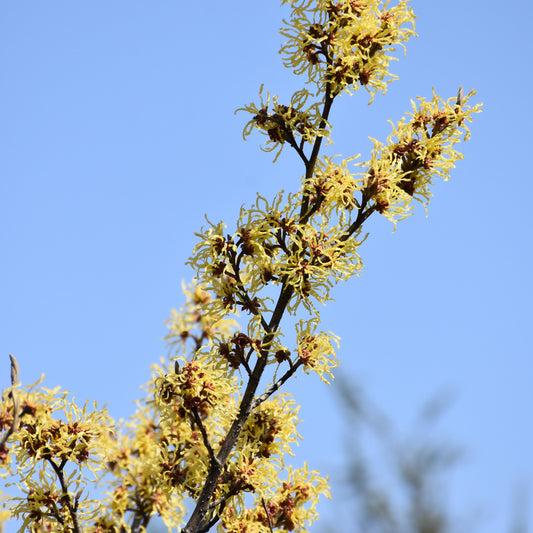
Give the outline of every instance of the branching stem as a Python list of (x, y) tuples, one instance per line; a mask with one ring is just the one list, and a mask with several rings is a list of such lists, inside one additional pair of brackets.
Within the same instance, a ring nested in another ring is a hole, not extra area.
[(64, 459), (59, 466), (51, 459), (47, 459), (56, 474), (61, 486), (62, 492), (62, 500), (64, 501), (69, 513), (72, 520), (74, 533), (81, 533), (77, 515), (77, 506), (73, 503), (71, 495), (70, 495), (63, 471), (68, 460)]
[(211, 445), (209, 441), (208, 435), (200, 416), (196, 407), (193, 407), (191, 410), (194, 420), (194, 422), (199, 429), (202, 435), (203, 443), (207, 450), (212, 464), (217, 462), (217, 458)]

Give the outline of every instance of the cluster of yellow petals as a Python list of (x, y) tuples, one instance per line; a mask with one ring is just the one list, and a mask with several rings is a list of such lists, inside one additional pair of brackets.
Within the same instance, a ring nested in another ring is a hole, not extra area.
[[(288, 310), (294, 313), (302, 303), (310, 312), (315, 310), (314, 302), (324, 303), (328, 300), (330, 288), (338, 281), (345, 280), (358, 272), (363, 267), (356, 251), (360, 243), (354, 238), (347, 239), (345, 233), (351, 219), (345, 212), (340, 213), (335, 208), (339, 201), (330, 194), (320, 211), (304, 224), (297, 222), (302, 194), (290, 194), (285, 197), (281, 192), (271, 202), (260, 196), (252, 207), (242, 209), (235, 232), (224, 235), (225, 224), (212, 224), (199, 235), (200, 239), (190, 260), (200, 284), (214, 294), (211, 304), (213, 314), (243, 310), (255, 315), (270, 311), (269, 298), (261, 298), (261, 292), (267, 285), (275, 286), (288, 281), (296, 292)], [(355, 200), (346, 196), (352, 184), (348, 184), (342, 201), (354, 205)]]
[[(292, 9), (282, 33), (288, 40), (280, 49), (286, 66), (305, 77), (306, 88), (296, 92), (286, 106), (261, 91), (261, 103), (242, 108), (253, 116), (243, 129), (245, 138), (255, 129), (268, 138), (265, 151), (292, 147), (306, 167), (297, 194), (280, 192), (270, 200), (259, 195), (253, 205), (242, 207), (234, 228), (211, 222), (200, 233), (189, 263), (195, 273), (194, 284), (182, 286), (187, 300), (179, 311), (173, 310), (167, 323), (170, 358), (153, 367), (152, 378), (133, 418), (115, 425), (105, 410), (78, 406), (64, 391), (36, 386), (21, 389), (17, 385), (4, 392), (0, 406), (0, 430), (7, 435), (0, 449), (0, 464), (6, 477), (15, 478), (20, 493), (12, 500), (10, 514), (22, 521), (21, 531), (92, 531), (96, 533), (143, 532), (153, 516), (159, 516), (169, 529), (182, 527), (188, 504), (200, 501), (212, 473), (217, 476), (202, 509), (202, 531), (217, 524), (218, 532), (241, 533), (303, 532), (317, 517), (316, 506), (320, 495), (330, 497), (326, 480), (306, 467), (294, 469), (285, 463), (298, 439), (298, 406), (291, 396), (277, 392), (297, 371), (316, 374), (328, 383), (337, 364), (338, 336), (319, 330), (318, 304), (327, 304), (332, 286), (357, 274), (363, 269), (358, 249), (364, 240), (363, 224), (372, 213), (379, 213), (395, 223), (411, 213), (413, 198), (427, 206), (435, 177), (447, 180), (455, 162), (463, 157), (453, 146), (469, 138), (468, 124), (481, 107), (467, 105), (472, 93), (445, 101), (436, 95), (412, 103), (412, 112), (398, 122), (385, 143), (376, 140), (369, 161), (352, 164), (356, 156), (338, 160), (319, 154), (322, 141), (330, 142), (329, 110), (337, 95), (364, 87), (372, 97), (395, 77), (388, 71), (394, 50), (414, 35), (414, 16), (407, 1), (349, 0), (282, 0)], [(284, 341), (283, 313), (298, 315), (303, 308), (310, 317), (292, 320), (292, 344)], [(90, 484), (96, 482), (105, 495), (100, 502), (91, 498)], [(226, 440), (233, 434), (232, 446), (226, 453)]]
[[(1, 465), (7, 470), (16, 459), (17, 485), (22, 495), (11, 499), (10, 511), (4, 511), (5, 516), (21, 519), (21, 531), (51, 528), (55, 531), (72, 532), (75, 526), (65, 503), (65, 496), (58, 484), (53, 468), (46, 467), (48, 461), (64, 468), (64, 487), (75, 505), (78, 527), (92, 531), (115, 533), (133, 525), (136, 520), (146, 520), (155, 515), (160, 516), (169, 530), (182, 526), (187, 498), (197, 498), (207, 473), (210, 459), (199, 428), (191, 416), (192, 407), (157, 396), (168, 382), (184, 384), (199, 377), (202, 384), (195, 383), (192, 387), (200, 399), (208, 379), (209, 365), (182, 361), (177, 373), (160, 366), (154, 367), (155, 379), (149, 386), (149, 397), (140, 406), (135, 416), (127, 424), (115, 424), (103, 410), (78, 409), (64, 391), (43, 389), (17, 392), (26, 406), (20, 427), (11, 440), (15, 455), (8, 453)], [(301, 524), (312, 522), (316, 516), (315, 508), (319, 495), (327, 493), (326, 481), (315, 472), (288, 469), (293, 489), (279, 477), (286, 471), (284, 456), (291, 453), (291, 444), (300, 438), (296, 429), (298, 406), (288, 394), (265, 400), (250, 416), (226, 465), (214, 498), (229, 500), (219, 526), (219, 531), (233, 531), (239, 521), (233, 519), (236, 513), (252, 527), (267, 528), (262, 502), (266, 502), (270, 513), (276, 508), (281, 521), (281, 511), (297, 522), (294, 531), (303, 531)], [(227, 387), (225, 397), (211, 398), (204, 412), (200, 401), (198, 405), (209, 438), (216, 450), (238, 407), (234, 387)], [(105, 497), (99, 501), (89, 499), (85, 493), (98, 478)], [(6, 401), (2, 406), (2, 420), (9, 424), (9, 407)], [(55, 429), (64, 427), (78, 428), (77, 438), (70, 432)], [(306, 494), (291, 503), (289, 509), (287, 501), (299, 494)], [(189, 377), (180, 377), (188, 374), (187, 366), (195, 367)], [(286, 503), (277, 500), (285, 490)], [(38, 435), (44, 443), (34, 447)], [(224, 388), (219, 376), (215, 387)], [(256, 502), (251, 506), (247, 495)], [(54, 432), (53, 438), (46, 432)]]
[[(80, 409), (65, 391), (34, 386), (15, 390), (22, 408), (20, 425), (10, 438), (1, 460), (5, 475), (17, 475), (20, 495), (11, 499), (9, 516), (20, 519), (22, 531), (43, 529), (70, 532), (75, 529), (71, 512), (65, 503), (67, 493), (76, 511), (77, 527), (102, 533), (115, 533), (149, 521), (152, 516), (159, 516), (170, 530), (183, 526), (187, 502), (198, 498), (211, 463), (211, 453), (216, 454), (239, 408), (239, 387), (242, 382), (217, 355), (220, 340), (235, 336), (235, 319), (214, 320), (205, 310), (209, 303), (208, 293), (197, 285), (184, 286), (187, 300), (180, 312), (174, 312), (169, 324), (169, 345), (174, 353), (183, 352), (183, 344), (193, 339), (187, 358), (176, 357), (153, 367), (153, 379), (146, 385), (147, 397), (139, 403), (137, 411), (128, 422), (115, 423), (104, 410), (85, 406)], [(262, 531), (269, 525), (263, 510), (265, 501), (272, 519), (282, 522), (295, 519), (294, 531), (303, 531), (301, 524), (310, 523), (316, 518), (316, 504), (320, 495), (328, 494), (326, 481), (315, 472), (287, 469), (284, 456), (292, 454), (292, 446), (300, 437), (297, 430), (299, 406), (289, 394), (279, 394), (262, 400), (248, 418), (223, 470), (212, 501), (225, 501), (218, 526), (219, 531), (233, 531), (239, 522)], [(1, 427), (6, 428), (13, 422), (13, 407), (5, 390), (0, 407)], [(89, 498), (91, 490), (105, 494), (99, 501)], [(64, 487), (58, 483), (58, 470), (63, 478)], [(279, 495), (285, 492), (285, 499), (279, 502)]]
[(396, 77), (389, 73), (390, 61), (396, 58), (390, 54), (414, 34), (415, 18), (407, 0), (403, 0), (390, 7), (390, 1), (368, 0), (283, 0), (283, 4), (290, 4), (291, 12), (287, 26), (280, 31), (288, 39), (281, 49), (285, 65), (293, 69), (296, 74), (305, 74), (309, 83), (316, 85), (318, 92), (323, 93), (328, 89), (331, 94), (335, 95), (364, 87), (372, 96), (378, 91), (385, 93), (388, 82)]
[(266, 102), (263, 96), (263, 85), (259, 91), (261, 103), (259, 107), (252, 103), (236, 111), (245, 111), (252, 114), (252, 118), (243, 129), (243, 138), (245, 139), (256, 129), (269, 138), (262, 149), (267, 152), (279, 149), (274, 160), (280, 155), (284, 142), (296, 148), (306, 143), (311, 143), (318, 137), (329, 137), (329, 124), (322, 120), (319, 102), (315, 102), (306, 107), (306, 103), (311, 94), (308, 90), (304, 89), (296, 92), (291, 98), (289, 105), (279, 104), (277, 96), (271, 97), (267, 91)]
[(331, 379), (333, 378), (332, 370), (338, 365), (336, 357), (336, 350), (339, 346), (339, 337), (330, 332), (324, 332), (316, 333), (316, 329), (318, 324), (318, 319), (306, 320), (308, 321), (301, 320), (297, 323), (296, 327), (298, 343), (298, 354), (300, 359), (303, 363), (305, 372), (314, 371), (318, 374), (322, 381), (329, 384), (327, 376)]
[(303, 192), (309, 196), (311, 201), (318, 197), (322, 198), (320, 209), (322, 214), (326, 214), (330, 217), (345, 217), (347, 213), (351, 213), (360, 207), (357, 195), (362, 189), (363, 180), (361, 179), (348, 169), (348, 164), (358, 157), (347, 158), (336, 164), (329, 156), (323, 156), (317, 163), (314, 174), (305, 183)]
[(222, 532), (235, 533), (271, 533), (272, 531), (305, 533), (309, 525), (318, 518), (317, 506), (319, 494), (330, 498), (329, 488), (325, 480), (315, 471), (310, 471), (306, 463), (302, 469), (286, 468), (286, 479), (276, 479), (274, 483), (270, 483), (264, 498), (256, 500), (255, 505), (247, 508), (243, 511), (230, 505), (218, 529)]
[[(4, 392), (0, 406), (0, 422), (4, 431), (13, 423), (14, 409), (10, 396), (16, 397), (18, 406), (18, 421), (15, 430), (1, 451), (0, 464), (4, 477), (9, 476), (10, 482), (7, 487), (17, 486), (20, 494), (10, 499), (10, 516), (20, 520), (21, 526), (20, 531), (27, 531), (49, 524), (61, 524), (55, 531), (71, 532), (74, 524), (71, 508), (76, 508), (78, 523), (84, 525), (91, 524), (100, 511), (100, 502), (90, 497), (88, 490), (105, 470), (106, 447), (105, 442), (114, 425), (106, 410), (86, 404), (82, 407), (77, 406), (67, 392), (58, 388), (50, 389), (41, 387), (39, 383), (23, 388), (16, 386)], [(63, 492), (61, 485), (69, 486), (68, 497)], [(62, 482), (58, 487), (58, 476)]]
[(208, 312), (211, 306), (211, 295), (198, 284), (188, 284), (182, 283), (182, 290), (186, 300), (179, 310), (171, 309), (171, 316), (166, 322), (168, 333), (165, 339), (175, 355), (186, 356), (206, 345), (211, 345), (214, 341), (216, 335), (228, 335), (238, 328), (238, 323), (234, 317), (221, 317)]
[(466, 104), (475, 91), (471, 91), (466, 97), (451, 98), (445, 101), (434, 93), (430, 102), (423, 98), (412, 102), (412, 112), (408, 114), (409, 119), (403, 118), (393, 127), (393, 131), (384, 144), (375, 139), (370, 161), (359, 163), (367, 169), (364, 175), (364, 191), (371, 198), (376, 210), (395, 223), (412, 213), (412, 198), (424, 204), (426, 209), (432, 195), (430, 189), (436, 176), (448, 181), (450, 170), (455, 167), (455, 162), (462, 159), (463, 155), (454, 148), (457, 143), (468, 140), (470, 133), (467, 124), (472, 121), (473, 114), (481, 111), (481, 103), (472, 107)]

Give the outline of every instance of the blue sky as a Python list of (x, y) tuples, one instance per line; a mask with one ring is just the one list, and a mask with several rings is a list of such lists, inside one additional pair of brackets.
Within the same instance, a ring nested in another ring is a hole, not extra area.
[[(23, 382), (30, 383), (45, 373), (47, 385), (68, 388), (81, 403), (88, 397), (106, 405), (117, 418), (130, 415), (141, 384), (149, 379), (149, 366), (166, 353), (164, 320), (182, 301), (180, 282), (193, 274), (185, 265), (206, 212), (211, 220), (234, 222), (241, 204), (253, 201), (256, 192), (269, 196), (280, 190), (297, 190), (301, 173), (296, 156), (287, 150), (276, 165), (259, 148), (258, 135), (243, 143), (241, 132), (247, 117), (233, 110), (256, 99), (260, 85), (283, 98), (302, 83), (280, 64), (278, 30), (284, 12), (276, 2), (170, 2), (27, 2), (4, 2), (0, 9), (0, 144), (3, 152), (0, 161), (0, 352), (8, 384), (8, 352), (18, 357)], [(384, 139), (390, 130), (387, 119), (398, 120), (416, 96), (430, 96), (432, 86), (445, 98), (455, 95), (459, 86), (476, 89), (485, 109), (472, 126), (472, 136), (449, 182), (436, 185), (428, 219), (420, 208), (394, 232), (385, 220), (372, 220), (362, 254), (365, 266), (361, 277), (339, 287), (323, 315), (325, 327), (340, 335), (342, 368), (393, 421), (400, 435), (408, 433), (420, 405), (439, 390), (451, 391), (455, 399), (438, 429), (445, 438), (463, 447), (466, 457), (448, 481), (448, 498), (454, 513), (474, 517), (475, 531), (491, 533), (506, 530), (516, 483), (532, 484), (533, 477), (532, 252), (527, 194), (530, 171), (531, 3), (520, 0), (506, 6), (494, 1), (452, 0), (437, 2), (413, 0), (419, 37), (407, 44), (407, 56), (391, 67), (401, 77), (369, 107), (364, 92), (340, 99), (331, 117), (335, 144), (328, 153), (369, 154), (368, 136)], [(302, 442), (296, 456), (336, 479), (343, 466), (343, 420), (335, 390), (302, 375), (289, 386), (302, 406)], [(322, 506), (324, 517), (334, 516), (336, 499)]]

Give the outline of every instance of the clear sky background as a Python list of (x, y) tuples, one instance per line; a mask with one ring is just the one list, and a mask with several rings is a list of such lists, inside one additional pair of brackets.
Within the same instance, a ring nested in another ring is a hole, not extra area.
[[(274, 94), (287, 97), (301, 84), (282, 64), (278, 54), (282, 11), (277, 2), (241, 0), (192, 2), (123, 0), (82, 2), (22, 0), (0, 4), (0, 304), (0, 383), (8, 386), (10, 352), (19, 359), (22, 380), (28, 384), (46, 373), (46, 385), (69, 388), (80, 403), (88, 397), (108, 406), (115, 418), (128, 416), (153, 363), (166, 353), (164, 320), (183, 301), (179, 284), (193, 275), (185, 264), (206, 214), (232, 225), (242, 204), (254, 201), (256, 191), (269, 197), (279, 190), (296, 191), (301, 173), (296, 155), (287, 150), (276, 165), (259, 148), (259, 135), (244, 143), (240, 134), (247, 117), (233, 110), (255, 100), (261, 83)], [(438, 391), (449, 391), (454, 399), (438, 429), (443, 438), (464, 448), (464, 460), (448, 480), (446, 497), (454, 514), (467, 519), (467, 530), (488, 533), (508, 531), (516, 486), (526, 486), (533, 493), (532, 247), (529, 192), (531, 176), (531, 3), (527, 1), (413, 0), (419, 37), (407, 44), (407, 56), (391, 66), (400, 77), (371, 107), (363, 90), (351, 98), (343, 96), (332, 115), (334, 145), (328, 153), (369, 155), (369, 136), (385, 139), (391, 129), (386, 119), (398, 120), (416, 95), (430, 97), (432, 86), (444, 97), (454, 96), (459, 86), (476, 89), (485, 109), (472, 125), (472, 137), (449, 182), (436, 185), (428, 219), (421, 207), (392, 234), (392, 226), (382, 219), (367, 226), (371, 234), (361, 251), (365, 266), (361, 277), (339, 287), (323, 313), (324, 327), (341, 335), (341, 368), (390, 417), (399, 435), (409, 435), (421, 404)], [(338, 395), (315, 378), (301, 376), (288, 387), (302, 405), (301, 442), (295, 462), (305, 461), (331, 476), (335, 497), (344, 459), (343, 436), (346, 432)], [(332, 519), (342, 505), (336, 498), (321, 505), (325, 520)]]

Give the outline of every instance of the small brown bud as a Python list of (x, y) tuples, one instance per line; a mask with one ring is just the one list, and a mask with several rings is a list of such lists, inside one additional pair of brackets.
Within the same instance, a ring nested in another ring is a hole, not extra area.
[(460, 107), (462, 106), (464, 102), (463, 87), (464, 86), (461, 86), (458, 91), (456, 105)]

